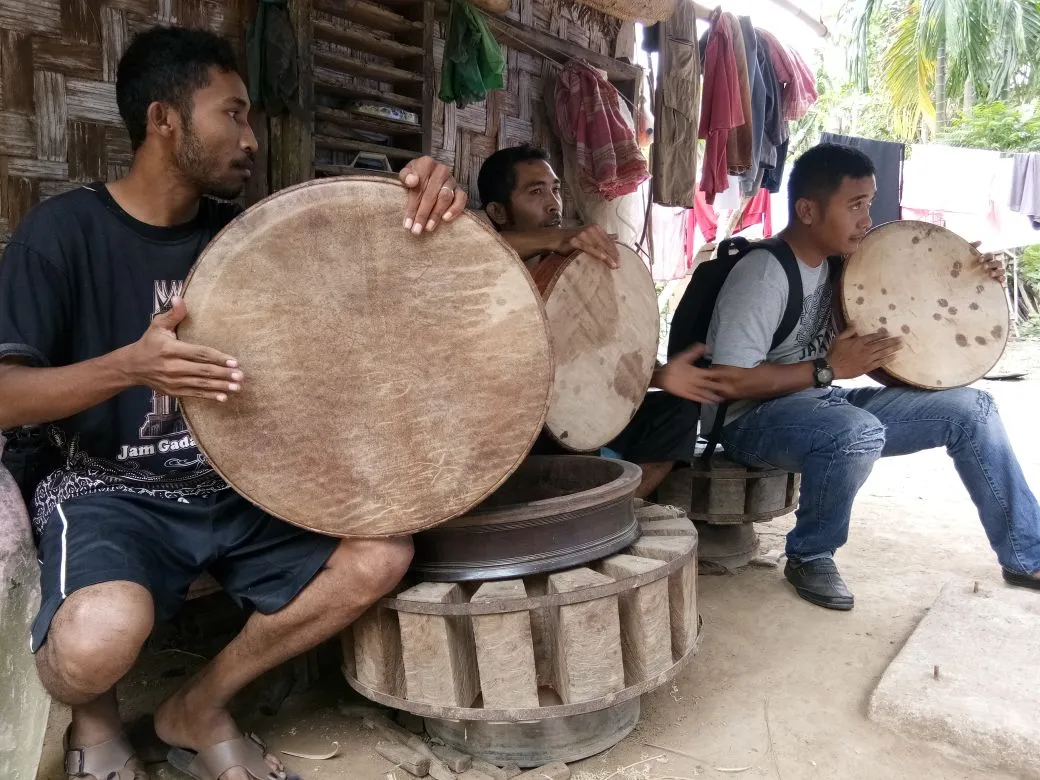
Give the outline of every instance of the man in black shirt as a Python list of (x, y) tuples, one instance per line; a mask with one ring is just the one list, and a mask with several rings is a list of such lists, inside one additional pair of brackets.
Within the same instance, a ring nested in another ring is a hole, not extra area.
[[(544, 255), (551, 253), (566, 254), (581, 250), (613, 269), (617, 267), (619, 256), (615, 241), (598, 224), (567, 229), (562, 226), (562, 202), (560, 182), (551, 165), (546, 151), (535, 147), (520, 146), (498, 150), (483, 163), (478, 178), (478, 186), (484, 211), (503, 237), (533, 271)], [(631, 422), (608, 447), (627, 460), (639, 465), (644, 473), (635, 495), (642, 498), (648, 497), (670, 473), (676, 461), (688, 461), (693, 458), (697, 440), (700, 402), (718, 402), (722, 384), (710, 372), (693, 365), (704, 349), (702, 344), (656, 367), (650, 385), (664, 392), (648, 392)], [(535, 453), (559, 452), (563, 449), (543, 435), (536, 445)]]
[[(253, 612), (241, 634), (155, 713), (156, 731), (191, 775), (208, 780), (247, 780), (281, 774), (281, 764), (238, 730), (226, 708), (232, 696), (262, 673), (333, 636), (397, 583), (411, 561), (410, 539), (340, 540), (303, 531), (268, 516), (229, 489), (209, 466), (188, 432), (176, 398), (192, 396), (223, 404), (249, 380), (232, 355), (177, 340), (175, 328), (187, 315), (180, 293), (186, 274), (206, 245), (240, 210), (212, 198), (235, 199), (245, 187), (257, 145), (248, 121), (249, 98), (228, 42), (206, 32), (163, 27), (138, 36), (120, 61), (116, 96), (136, 153), (130, 175), (108, 185), (96, 183), (47, 201), (25, 216), (0, 263), (0, 431), (44, 425), (57, 459), (36, 489), (31, 508), (41, 562), (42, 604), (30, 638), (41, 680), (55, 698), (73, 707), (67, 738), (66, 770), (71, 777), (137, 779), (147, 777), (122, 732), (114, 686), (128, 672), (156, 621), (171, 617), (202, 570), (211, 571), (231, 596)], [(409, 164), (400, 176), (410, 192), (404, 227), (417, 235), (461, 214), (466, 202), (446, 167), (426, 157)]]

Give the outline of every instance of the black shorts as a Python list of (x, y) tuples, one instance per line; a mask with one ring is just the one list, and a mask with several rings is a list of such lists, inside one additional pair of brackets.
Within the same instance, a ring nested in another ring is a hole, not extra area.
[(624, 460), (638, 464), (673, 462), (691, 462), (695, 457), (701, 404), (674, 396), (664, 391), (650, 391), (646, 396), (633, 418), (619, 436), (607, 446)]
[[(605, 447), (626, 461), (637, 464), (659, 463), (679, 461), (690, 462), (694, 459), (697, 442), (700, 407), (698, 403), (677, 397), (662, 391), (653, 391), (646, 394), (643, 402), (623, 431)], [(569, 452), (544, 432), (536, 442), (530, 454), (539, 455), (565, 454)]]
[(292, 600), (323, 567), (340, 540), (300, 529), (268, 515), (230, 489), (206, 497), (175, 500), (123, 493), (103, 493), (80, 497), (58, 505), (46, 524), (38, 544), (41, 567), (41, 606), (31, 631), (31, 650), (35, 653), (44, 643), (52, 620), (66, 597), (78, 589), (110, 581), (130, 581), (148, 588), (153, 598), (157, 622), (171, 619), (184, 601), (190, 584), (204, 571), (209, 571), (240, 606), (266, 614), (278, 611)]

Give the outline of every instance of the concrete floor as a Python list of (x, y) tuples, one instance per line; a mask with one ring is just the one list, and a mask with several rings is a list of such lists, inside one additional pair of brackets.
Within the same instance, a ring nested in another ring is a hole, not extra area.
[[(573, 766), (577, 780), (686, 780), (690, 778), (766, 777), (779, 780), (913, 778), (921, 780), (993, 780), (1010, 776), (957, 763), (931, 747), (916, 744), (867, 720), (866, 704), (881, 675), (951, 576), (967, 577), (1001, 588), (998, 567), (964, 489), (943, 451), (880, 462), (861, 494), (854, 513), (850, 542), (837, 559), (858, 602), (850, 613), (831, 613), (798, 600), (778, 569), (749, 567), (731, 575), (699, 577), (700, 605), (706, 635), (699, 654), (674, 684), (643, 698), (643, 719), (633, 734), (610, 751)], [(309, 780), (383, 780), (391, 766), (373, 752), (374, 737), (362, 729), (358, 718), (343, 715), (338, 705), (362, 703), (335, 677), (318, 692), (291, 697), (278, 715), (268, 719), (244, 702), (241, 714), (245, 725), (262, 733), (275, 748), (320, 754), (339, 742), (340, 756), (324, 762), (288, 757), (289, 765)], [(1033, 489), (1040, 490), (1040, 343), (1015, 345), (1005, 362), (1032, 372), (1025, 382), (980, 382), (995, 395)], [(199, 660), (175, 651), (154, 656), (128, 689), (131, 710), (142, 711), (199, 664)], [(65, 715), (56, 707), (42, 780), (59, 780), (60, 731)], [(792, 517), (760, 526), (763, 550), (781, 548)], [(166, 766), (157, 766), (153, 778), (181, 778)]]

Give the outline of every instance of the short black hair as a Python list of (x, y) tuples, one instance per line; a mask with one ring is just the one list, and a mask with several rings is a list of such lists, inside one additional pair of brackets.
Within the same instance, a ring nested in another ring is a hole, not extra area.
[(233, 48), (227, 40), (209, 31), (179, 27), (156, 27), (136, 35), (119, 62), (116, 80), (117, 105), (135, 151), (145, 142), (147, 131), (147, 111), (152, 102), (162, 102), (173, 106), (184, 116), (190, 118), (193, 94), (208, 85), (210, 68), (215, 67), (224, 72), (237, 72), (238, 64)]
[(482, 206), (486, 208), (491, 203), (496, 202), (508, 205), (513, 191), (516, 185), (516, 175), (515, 168), (518, 163), (529, 161), (550, 161), (549, 153), (544, 149), (526, 144), (498, 150), (488, 157), (482, 165), (478, 175), (478, 191)]
[(824, 205), (841, 186), (842, 180), (846, 177), (858, 179), (875, 175), (875, 167), (871, 159), (860, 150), (845, 145), (830, 143), (822, 143), (809, 149), (796, 160), (791, 171), (788, 184), (789, 218), (792, 223), (796, 221), (796, 204), (799, 199), (808, 198)]

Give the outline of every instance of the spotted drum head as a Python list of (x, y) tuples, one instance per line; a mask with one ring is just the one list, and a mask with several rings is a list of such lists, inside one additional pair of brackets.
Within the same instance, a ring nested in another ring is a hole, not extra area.
[(1001, 357), (1008, 338), (1009, 312), (1004, 289), (980, 264), (980, 255), (969, 243), (945, 228), (924, 222), (904, 221), (885, 224), (869, 232), (856, 252), (847, 259), (840, 292), (844, 320), (860, 334), (879, 332), (901, 336), (905, 346), (883, 369), (883, 373), (901, 383), (925, 389), (943, 389), (970, 384), (985, 375)]

